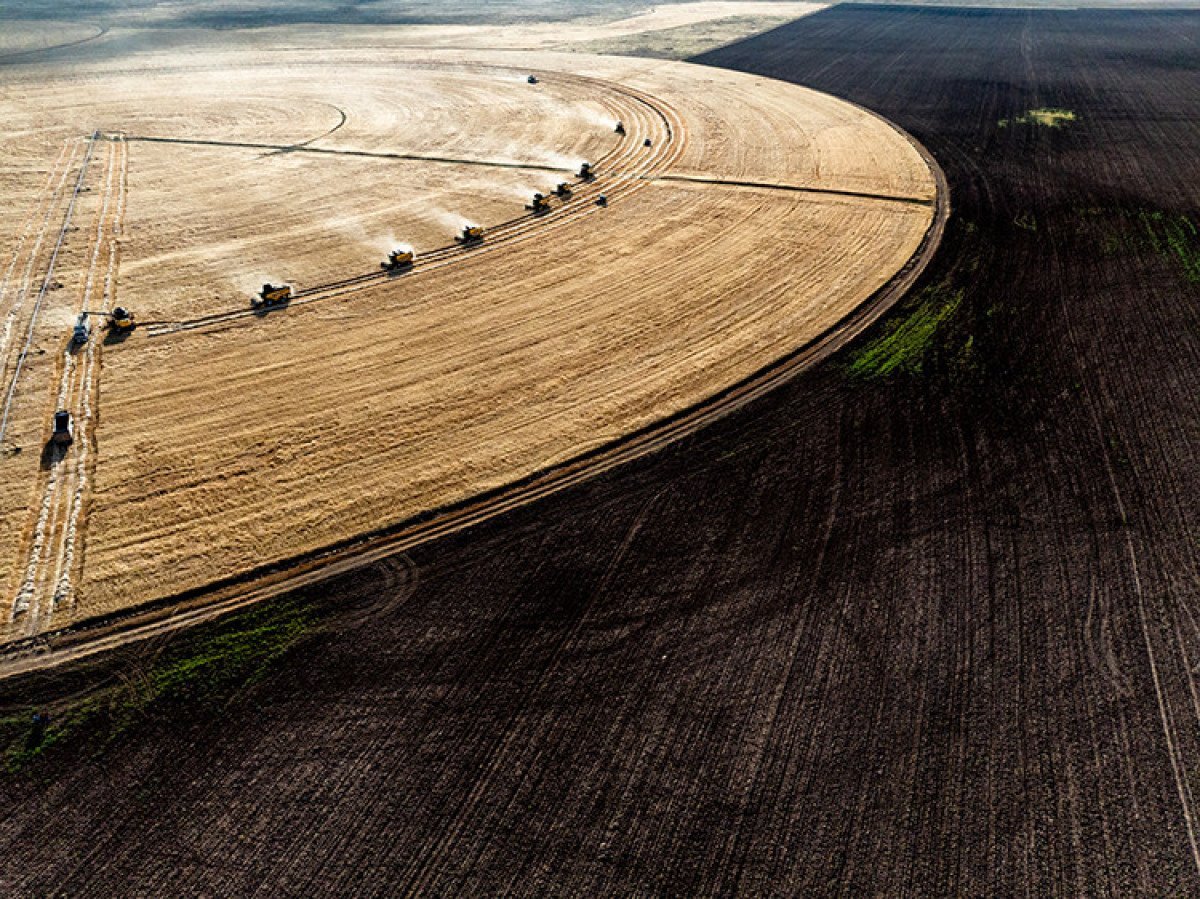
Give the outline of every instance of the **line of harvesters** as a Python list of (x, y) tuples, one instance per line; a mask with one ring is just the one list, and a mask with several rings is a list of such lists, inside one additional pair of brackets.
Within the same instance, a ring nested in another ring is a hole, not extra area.
[[(286, 305), (294, 297), (291, 285), (274, 285), (268, 282), (251, 300), (252, 308), (263, 309)], [(381, 269), (389, 274), (400, 273), (413, 267), (416, 261), (415, 252), (411, 249), (398, 248), (391, 251), (381, 264)], [(455, 236), (455, 241), (464, 246), (477, 245), (484, 240), (485, 230), (481, 225), (465, 224), (460, 233)], [(537, 191), (525, 209), (539, 216), (550, 211), (551, 197)], [(562, 181), (552, 190), (552, 195), (564, 201), (569, 200), (574, 192), (570, 182)], [(583, 162), (576, 176), (580, 181), (587, 182), (594, 180), (596, 176), (595, 170), (591, 163)], [(596, 200), (598, 206), (607, 206), (607, 196), (601, 193)], [(616, 134), (626, 134), (623, 126), (619, 121), (616, 126)]]
[[(108, 332), (118, 336), (129, 335), (137, 325), (134, 314), (123, 307), (116, 307), (110, 312), (80, 312), (73, 330), (72, 346), (82, 346), (90, 339), (92, 332), (91, 317), (108, 317)], [(259, 309), (286, 305), (293, 297), (292, 285), (272, 285), (268, 281), (251, 301), (252, 306)], [(398, 248), (391, 251), (381, 265), (382, 270), (390, 274), (406, 271), (415, 265), (415, 252), (411, 249)], [(74, 425), (71, 413), (65, 410), (55, 412), (52, 442), (62, 445), (72, 443), (74, 435)], [(466, 224), (455, 238), (456, 242), (465, 246), (475, 245), (483, 241), (486, 230), (480, 225)], [(549, 196), (536, 192), (526, 209), (536, 215), (546, 214), (551, 208)], [(564, 201), (569, 200), (573, 193), (572, 185), (565, 180), (557, 184), (551, 194)], [(585, 182), (594, 180), (596, 173), (590, 162), (583, 162), (577, 174), (579, 180)], [(615, 133), (620, 136), (626, 136), (626, 130), (622, 122), (615, 123)], [(601, 193), (595, 201), (598, 206), (607, 206), (607, 196)], [(533, 86), (540, 82), (532, 73), (526, 80)], [(647, 138), (643, 146), (650, 147), (652, 142)]]
[[(291, 285), (273, 285), (268, 282), (252, 300), (253, 308), (266, 308), (286, 305), (292, 298), (293, 294)], [(393, 249), (381, 264), (381, 268), (390, 275), (410, 269), (415, 263), (415, 253), (410, 249)], [(479, 244), (484, 240), (485, 230), (482, 226), (466, 223), (454, 240), (465, 247)], [(531, 201), (525, 208), (536, 216), (550, 212), (550, 197), (540, 192), (535, 192)], [(583, 162), (577, 174), (578, 179), (587, 183), (595, 179), (595, 171), (590, 162)], [(553, 190), (553, 195), (565, 201), (571, 197), (573, 190), (570, 182), (562, 181)], [(626, 130), (622, 122), (617, 121), (614, 130), (617, 135), (626, 136)], [(606, 194), (600, 194), (595, 201), (598, 206), (605, 207), (608, 201)], [(536, 75), (529, 74), (526, 82), (532, 86), (540, 83)], [(650, 147), (652, 142), (647, 138), (643, 146)]]

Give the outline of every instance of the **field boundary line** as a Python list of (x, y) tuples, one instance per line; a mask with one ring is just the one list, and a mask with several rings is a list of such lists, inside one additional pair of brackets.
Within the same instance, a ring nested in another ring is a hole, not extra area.
[[(49, 567), (53, 564), (62, 510), (58, 501), (61, 486), (71, 478), (71, 471), (66, 466), (66, 451), (55, 446), (30, 540), (25, 575), (12, 601), (10, 621), (28, 613), (27, 625), (29, 632), (35, 632), (39, 624), (53, 613), (53, 602), (39, 591)], [(80, 312), (88, 309), (96, 284), (96, 273), (105, 244), (105, 233), (115, 176), (117, 143), (110, 146), (103, 183), (103, 198), (96, 214), (96, 225), (79, 302)], [(88, 341), (83, 371), (73, 341), (62, 350), (63, 362), (54, 409), (67, 409), (74, 405), (73, 396), (79, 392), (82, 378), (89, 377), (95, 342), (94, 338)]]
[(933, 206), (936, 202), (935, 198), (925, 198), (857, 191), (848, 189), (828, 188), (770, 182), (762, 182), (677, 173), (670, 173), (654, 177), (654, 181), (670, 181), (756, 189), (760, 189), (883, 201), (929, 206)]
[[(136, 142), (222, 148), (263, 150), (273, 153), (299, 153), (313, 155), (343, 156), (400, 161), (414, 161), (444, 164), (563, 173), (571, 172), (571, 168), (535, 163), (526, 163), (497, 160), (475, 159), (408, 153), (312, 147), (305, 144), (271, 144), (265, 143), (160, 137), (140, 135), (128, 135), (126, 140)], [(319, 140), (329, 135), (321, 135), (311, 141)]]

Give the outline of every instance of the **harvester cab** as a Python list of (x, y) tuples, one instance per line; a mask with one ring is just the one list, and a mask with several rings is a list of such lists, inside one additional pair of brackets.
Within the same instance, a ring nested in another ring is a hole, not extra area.
[(621, 121), (618, 121), (615, 126), (614, 130), (616, 134), (621, 135), (625, 135), (626, 133), (625, 127)]
[(578, 174), (579, 179), (589, 180), (595, 177), (595, 174), (592, 165), (588, 161), (581, 164)]
[(258, 307), (268, 307), (282, 305), (290, 301), (292, 297), (292, 289), (290, 285), (282, 285), (276, 286), (266, 283), (252, 304)]
[(538, 191), (533, 196), (532, 202), (526, 206), (526, 209), (531, 211), (536, 214), (544, 213), (550, 211), (550, 202), (548, 197)]
[(476, 243), (483, 240), (484, 234), (484, 230), (482, 226), (474, 225), (464, 225), (461, 234), (455, 237), (457, 242), (465, 244)]
[(413, 250), (406, 250), (396, 249), (390, 252), (386, 260), (380, 264), (385, 271), (394, 272), (409, 268), (414, 264), (415, 256)]
[(81, 312), (74, 326), (72, 337), (72, 343), (77, 346), (85, 344), (90, 338), (92, 329), (88, 314), (85, 310)]
[(565, 199), (571, 196), (572, 192), (571, 185), (567, 182), (564, 181), (557, 184), (554, 190), (554, 194), (559, 197)]
[(119, 333), (127, 333), (133, 330), (136, 324), (134, 314), (123, 307), (117, 307), (111, 312), (109, 326), (112, 331)]

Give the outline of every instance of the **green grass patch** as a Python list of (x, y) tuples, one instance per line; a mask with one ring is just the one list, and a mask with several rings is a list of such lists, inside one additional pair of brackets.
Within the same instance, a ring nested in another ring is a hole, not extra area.
[(9, 774), (21, 771), (52, 748), (70, 743), (89, 745), (99, 751), (135, 725), (183, 708), (212, 714), (262, 678), (283, 655), (312, 629), (315, 615), (307, 603), (282, 601), (250, 610), (197, 634), (183, 636), (162, 655), (123, 667), (117, 679), (80, 698), (49, 706), (51, 724), (36, 732), (31, 721), (35, 707), (0, 719), (0, 765)]
[(1171, 214), (1156, 211), (1138, 213), (1138, 220), (1142, 230), (1142, 235), (1156, 253), (1174, 262), (1187, 282), (1193, 284), (1200, 283), (1200, 243), (1196, 224), (1189, 216), (1181, 214)]
[[(958, 310), (963, 300), (963, 290), (950, 290), (944, 283), (928, 287), (918, 295), (915, 305), (907, 315), (888, 324), (884, 333), (869, 342), (853, 355), (848, 367), (850, 374), (859, 378), (869, 379), (885, 377), (895, 373), (920, 374), (940, 334)], [(969, 357), (973, 350), (973, 342), (969, 338), (959, 352)]]
[(1074, 111), (1060, 108), (1047, 108), (1030, 109), (1021, 115), (1010, 119), (1000, 119), (997, 124), (1001, 129), (1013, 125), (1036, 125), (1051, 128), (1060, 128), (1070, 123), (1077, 121), (1079, 117)]

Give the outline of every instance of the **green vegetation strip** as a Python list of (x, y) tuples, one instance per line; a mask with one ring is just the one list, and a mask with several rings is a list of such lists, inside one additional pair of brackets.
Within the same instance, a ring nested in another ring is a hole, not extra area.
[(1200, 242), (1196, 223), (1189, 217), (1182, 214), (1171, 214), (1156, 211), (1139, 213), (1138, 217), (1145, 238), (1156, 253), (1175, 262), (1179, 267), (1185, 280), (1193, 284), (1200, 283)]
[[(315, 616), (309, 604), (285, 601), (255, 609), (235, 617), (207, 632), (187, 637), (141, 667), (134, 661), (123, 669), (118, 680), (77, 699), (45, 709), (34, 707), (0, 718), (0, 755), (5, 773), (16, 773), (55, 746), (84, 742), (100, 750), (134, 725), (181, 706), (210, 713), (261, 679), (278, 659), (311, 630)], [(34, 713), (50, 711), (50, 721), (41, 727), (34, 723)]]
[(952, 290), (943, 284), (929, 286), (919, 294), (914, 308), (903, 317), (889, 323), (884, 333), (869, 342), (853, 356), (848, 367), (851, 374), (861, 378), (879, 378), (898, 372), (913, 374), (920, 373), (939, 333), (959, 308), (963, 298), (963, 290)]

